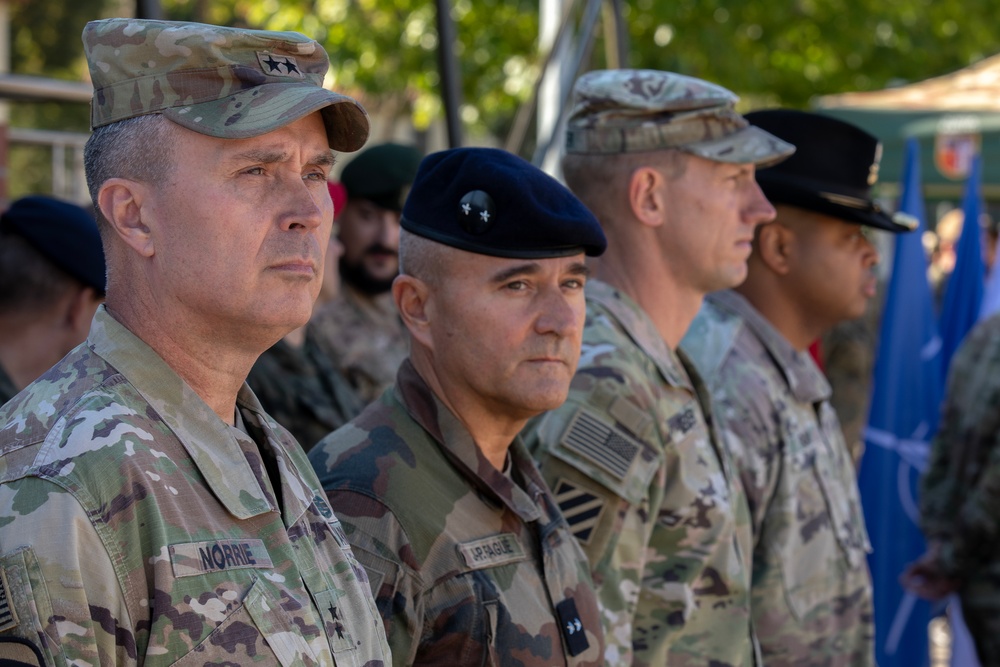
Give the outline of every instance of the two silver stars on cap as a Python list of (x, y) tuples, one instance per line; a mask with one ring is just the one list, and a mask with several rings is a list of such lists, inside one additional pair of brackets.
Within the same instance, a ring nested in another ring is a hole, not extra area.
[[(462, 203), (461, 207), (465, 215), (469, 215), (471, 212), (471, 205), (468, 203)], [(489, 212), (485, 210), (480, 211), (480, 215), (481, 219), (485, 222), (489, 222)]]

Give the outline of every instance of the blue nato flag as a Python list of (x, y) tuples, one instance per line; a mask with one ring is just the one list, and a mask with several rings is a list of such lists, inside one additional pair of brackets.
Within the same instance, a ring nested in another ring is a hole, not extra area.
[(924, 542), (919, 526), (918, 482), (928, 457), (929, 443), (937, 428), (939, 406), (942, 396), (941, 340), (938, 334), (921, 235), (926, 226), (921, 188), (918, 143), (913, 138), (908, 141), (900, 210), (916, 217), (921, 222), (916, 233), (897, 235), (892, 274), (887, 294), (876, 361), (872, 404), (865, 436), (867, 446), (859, 478), (865, 517), (874, 550), (868, 559), (873, 578), (876, 633), (876, 656), (880, 667), (918, 667), (928, 664), (928, 639), (929, 605), (904, 590), (897, 579), (907, 564), (924, 553)]
[(954, 269), (948, 280), (941, 312), (940, 327), (942, 344), (941, 365), (945, 375), (952, 357), (967, 333), (978, 321), (983, 298), (985, 269), (982, 253), (982, 230), (979, 223), (982, 206), (980, 187), (981, 158), (977, 155), (973, 160), (963, 202), (963, 226), (957, 249)]

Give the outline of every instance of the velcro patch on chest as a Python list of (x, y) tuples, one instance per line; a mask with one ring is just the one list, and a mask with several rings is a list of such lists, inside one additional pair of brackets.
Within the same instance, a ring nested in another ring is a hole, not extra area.
[(175, 577), (195, 576), (213, 572), (240, 569), (273, 569), (273, 563), (261, 539), (241, 539), (239, 540), (217, 540), (177, 544), (168, 546)]
[(10, 590), (5, 570), (0, 567), (0, 632), (4, 632), (12, 629), (18, 626), (19, 622), (16, 612), (11, 603), (11, 599)]
[(697, 424), (697, 418), (694, 405), (692, 402), (668, 419), (668, 426), (671, 433), (675, 440), (679, 440), (688, 434)]
[(622, 430), (610, 426), (586, 412), (581, 410), (573, 417), (562, 440), (562, 444), (565, 448), (578, 454), (610, 473), (620, 480), (625, 478), (634, 460), (641, 450), (641, 444)]
[(568, 524), (572, 533), (577, 540), (583, 544), (588, 544), (599, 521), (606, 507), (607, 501), (603, 494), (598, 493), (580, 484), (560, 479), (555, 486), (553, 491), (556, 502)]
[(504, 533), (472, 541), (458, 544), (457, 548), (467, 567), (474, 570), (486, 568), (524, 560), (526, 556), (524, 549), (514, 534)]

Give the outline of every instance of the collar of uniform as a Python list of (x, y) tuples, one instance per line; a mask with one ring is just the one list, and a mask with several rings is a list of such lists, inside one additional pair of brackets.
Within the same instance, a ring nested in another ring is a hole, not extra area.
[(784, 377), (792, 394), (800, 402), (816, 403), (829, 399), (831, 392), (830, 384), (807, 351), (797, 351), (768, 320), (757, 311), (746, 298), (734, 291), (729, 290), (711, 294), (707, 298), (712, 305), (722, 310), (727, 311), (741, 318), (749, 329), (765, 347)]
[[(675, 353), (666, 343), (647, 314), (626, 294), (599, 280), (592, 279), (587, 282), (585, 289), (588, 302), (598, 305), (609, 313), (619, 324), (633, 342), (654, 362), (664, 379), (671, 385), (688, 389), (693, 392), (693, 388)], [(588, 321), (592, 314), (588, 307)]]
[[(87, 342), (88, 346), (129, 381), (169, 427), (184, 446), (215, 495), (231, 514), (240, 519), (246, 519), (272, 510), (230, 429), (211, 409), (166, 363), (155, 351), (116, 320), (101, 305), (95, 315)], [(238, 397), (244, 402), (251, 396), (250, 404), (261, 410), (245, 383)]]
[[(541, 515), (539, 508), (527, 493), (489, 463), (463, 424), (433, 393), (408, 358), (399, 369), (396, 385), (398, 398), (411, 417), (438, 443), (444, 453), (458, 470), (481, 491), (506, 506), (526, 523), (538, 520)], [(531, 466), (518, 435), (511, 447), (513, 465), (524, 475)], [(535, 480), (535, 476), (531, 474), (530, 479)]]

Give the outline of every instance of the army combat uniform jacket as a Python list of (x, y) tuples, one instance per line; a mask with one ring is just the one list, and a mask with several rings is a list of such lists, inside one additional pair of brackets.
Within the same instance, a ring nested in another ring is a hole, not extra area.
[[(355, 560), (302, 449), (264, 413), (245, 385), (236, 402), (246, 433), (226, 424), (146, 345), (100, 307), (87, 340), (0, 412), (0, 638), (21, 637), (41, 648), (47, 665), (250, 665), (376, 667), (389, 663), (388, 648), (363, 569)], [(265, 468), (274, 469), (281, 488), (272, 488)]]
[(709, 296), (682, 343), (712, 391), (719, 430), (743, 481), (753, 519), (755, 545), (752, 590), (753, 619), (766, 666), (862, 667), (874, 664), (873, 599), (866, 554), (870, 551), (853, 464), (830, 400), (830, 385), (807, 352), (799, 352), (742, 296), (730, 290)]
[(519, 439), (510, 448), (510, 477), (491, 467), (461, 422), (435, 397), (408, 360), (400, 370), (395, 388), (311, 451), (310, 456), (358, 558), (368, 570), (376, 601), (386, 625), (395, 665), (448, 667), (493, 665), (507, 667), (593, 667), (602, 664), (603, 645), (596, 599), (585, 559)]
[(338, 297), (324, 306), (307, 326), (308, 335), (314, 338), (322, 352), (329, 357), (359, 395), (364, 406), (375, 400), (392, 385), (399, 367), (409, 354), (409, 335), (399, 316), (390, 293), (370, 297), (359, 293), (345, 284)]
[(929, 465), (922, 482), (921, 507), (921, 526), (928, 541), (939, 544), (938, 562), (945, 573), (962, 581), (959, 591), (966, 622), (975, 640), (981, 663), (988, 666), (1000, 663), (1000, 503), (1000, 342), (1000, 315), (995, 315), (974, 328), (953, 357), (939, 430), (932, 443)]
[(560, 506), (588, 556), (603, 607), (607, 665), (742, 666), (754, 664), (749, 595), (752, 542), (748, 511), (742, 490), (712, 432), (700, 380), (666, 344), (650, 319), (635, 302), (603, 282), (592, 280), (587, 283), (587, 315), (581, 357), (567, 403), (534, 423), (525, 435)]

